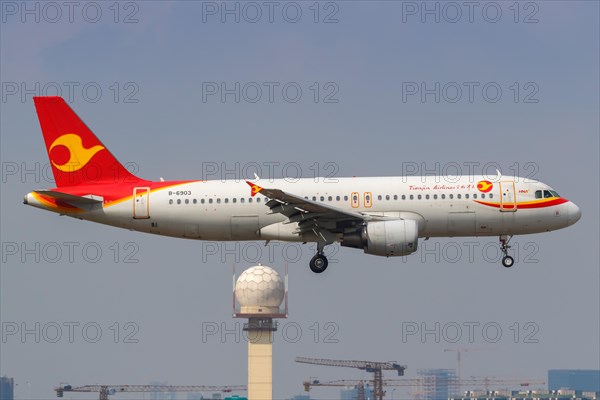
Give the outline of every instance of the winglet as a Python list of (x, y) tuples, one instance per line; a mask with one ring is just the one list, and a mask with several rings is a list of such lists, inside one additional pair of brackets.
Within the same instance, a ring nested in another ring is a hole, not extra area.
[(251, 196), (253, 197), (260, 192), (263, 188), (249, 181), (246, 181), (246, 182), (251, 188)]

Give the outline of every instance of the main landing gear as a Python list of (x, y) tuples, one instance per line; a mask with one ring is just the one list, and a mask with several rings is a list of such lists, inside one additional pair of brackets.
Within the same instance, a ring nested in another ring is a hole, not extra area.
[(324, 250), (325, 243), (319, 242), (317, 245), (317, 253), (310, 261), (309, 265), (311, 270), (315, 273), (322, 273), (327, 269), (328, 265), (328, 260), (324, 253), (323, 248)]
[(504, 255), (502, 259), (502, 265), (507, 268), (511, 268), (514, 264), (514, 258), (508, 255), (508, 250), (511, 246), (508, 244), (510, 241), (512, 237), (512, 235), (502, 235), (499, 237), (501, 250)]

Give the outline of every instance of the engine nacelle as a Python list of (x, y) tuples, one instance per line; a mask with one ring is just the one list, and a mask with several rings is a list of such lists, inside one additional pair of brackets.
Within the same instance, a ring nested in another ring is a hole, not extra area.
[(360, 230), (354, 233), (344, 235), (341, 242), (342, 246), (364, 249), (365, 254), (369, 254), (389, 257), (392, 256), (404, 256), (413, 253), (417, 250), (418, 242), (418, 223), (414, 220), (407, 219), (405, 220), (377, 221), (369, 222)]

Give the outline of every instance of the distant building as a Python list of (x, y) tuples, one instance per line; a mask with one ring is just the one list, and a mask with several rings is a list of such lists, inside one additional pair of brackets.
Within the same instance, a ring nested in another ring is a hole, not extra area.
[(14, 398), (14, 379), (3, 376), (4, 377), (0, 377), (0, 400), (13, 400)]
[(466, 391), (463, 396), (458, 396), (450, 397), (449, 400), (600, 400), (600, 392), (590, 392), (570, 390), (544, 390), (516, 391), (498, 390), (496, 391)]
[(420, 378), (424, 378), (428, 383), (422, 387), (416, 395), (416, 398), (420, 400), (446, 400), (456, 394), (456, 389), (457, 377), (454, 369), (424, 369), (416, 371)]
[(150, 382), (150, 385), (156, 387), (156, 390), (150, 391), (150, 400), (177, 400), (177, 392), (170, 392), (164, 391), (159, 387), (168, 386), (167, 382), (158, 382)]
[(289, 400), (311, 400), (309, 395), (297, 395), (293, 397)]
[[(357, 400), (359, 396), (359, 390), (358, 388), (355, 388), (351, 389), (342, 389), (341, 392), (341, 400)], [(373, 391), (370, 385), (365, 385), (364, 390), (364, 396), (366, 400), (373, 399)]]
[(204, 398), (202, 394), (200, 393), (196, 393), (191, 392), (187, 393), (187, 400), (203, 400)]
[(554, 390), (565, 389), (570, 390), (581, 391), (600, 392), (600, 370), (594, 370), (559, 369), (555, 370), (548, 370), (548, 390)]

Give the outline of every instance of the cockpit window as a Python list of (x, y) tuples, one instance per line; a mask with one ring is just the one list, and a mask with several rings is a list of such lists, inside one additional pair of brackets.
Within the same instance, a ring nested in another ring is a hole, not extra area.
[(560, 197), (560, 196), (556, 191), (552, 190), (550, 190), (550, 193), (555, 197)]
[(542, 190), (536, 190), (535, 193), (535, 198), (537, 199), (541, 199), (543, 197), (542, 194)]
[(554, 197), (550, 191), (548, 190), (544, 190), (544, 198), (549, 198)]

